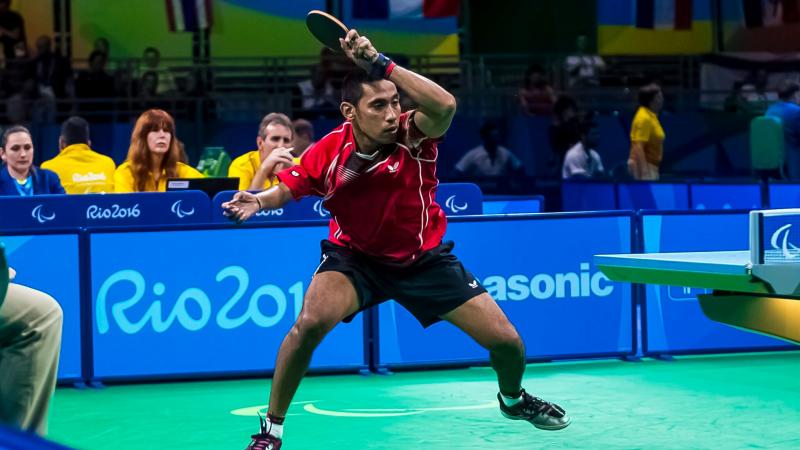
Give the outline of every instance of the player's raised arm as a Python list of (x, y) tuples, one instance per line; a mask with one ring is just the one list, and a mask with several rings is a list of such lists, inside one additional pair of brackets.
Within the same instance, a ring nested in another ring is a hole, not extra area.
[(397, 87), (405, 92), (418, 106), (414, 119), (416, 126), (426, 135), (430, 137), (441, 137), (449, 127), (456, 110), (456, 98), (439, 85), (428, 79), (407, 69), (395, 65), (390, 59), (379, 53), (365, 36), (360, 36), (355, 29), (349, 31), (345, 39), (340, 40), (343, 51), (361, 68), (377, 78), (384, 77), (395, 83)]

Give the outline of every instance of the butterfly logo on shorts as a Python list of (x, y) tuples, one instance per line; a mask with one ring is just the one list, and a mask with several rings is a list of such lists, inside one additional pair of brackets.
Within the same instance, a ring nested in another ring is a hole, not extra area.
[(474, 289), (478, 287), (478, 283), (477, 280), (473, 280), (472, 282), (468, 283), (468, 286)]

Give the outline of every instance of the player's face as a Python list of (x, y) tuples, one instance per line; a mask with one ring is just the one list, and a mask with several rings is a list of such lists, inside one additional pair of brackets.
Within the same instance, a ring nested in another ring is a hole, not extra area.
[(355, 125), (372, 140), (380, 144), (389, 144), (396, 142), (396, 135), (399, 125), (399, 117), (401, 113), (401, 109), (398, 92), (394, 83), (387, 80), (381, 80), (363, 85), (363, 94), (355, 110)]
[(268, 154), (274, 149), (282, 147), (287, 148), (291, 146), (292, 138), (292, 133), (290, 129), (283, 125), (275, 123), (270, 123), (266, 128), (265, 133), (265, 137), (257, 137), (257, 143), (259, 150)]
[(21, 174), (27, 174), (33, 162), (34, 156), (34, 149), (31, 137), (27, 132), (16, 132), (9, 135), (5, 146), (0, 154), (7, 165), (15, 172)]
[(172, 137), (170, 132), (164, 129), (160, 130), (150, 131), (147, 136), (148, 147), (152, 152), (157, 153), (166, 154), (169, 150)]

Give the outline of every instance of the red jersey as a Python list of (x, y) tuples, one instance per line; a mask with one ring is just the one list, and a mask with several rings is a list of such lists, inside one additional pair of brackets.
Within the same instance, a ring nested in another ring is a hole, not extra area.
[(331, 214), (329, 240), (336, 244), (350, 248), (375, 258), (401, 263), (411, 262), (421, 253), (439, 245), (446, 230), (446, 216), (434, 199), (438, 183), (436, 176), (437, 139), (427, 138), (413, 123), (412, 111), (401, 114), (395, 144), (385, 145), (371, 155), (358, 153), (351, 123), (347, 121), (321, 139), (302, 155), (299, 164), (281, 171), (277, 176), (291, 191), (296, 200), (309, 195), (317, 195), (324, 199), (323, 205)]

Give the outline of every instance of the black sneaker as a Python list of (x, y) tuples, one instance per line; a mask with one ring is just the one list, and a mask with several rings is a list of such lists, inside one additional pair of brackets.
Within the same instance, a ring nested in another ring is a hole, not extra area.
[(282, 445), (282, 440), (269, 434), (269, 431), (266, 426), (268, 422), (259, 415), (260, 425), (260, 433), (251, 436), (252, 440), (250, 444), (246, 448), (246, 450), (279, 450)]
[(501, 414), (505, 417), (512, 420), (525, 420), (531, 423), (537, 428), (545, 430), (557, 430), (565, 428), (570, 424), (571, 420), (566, 414), (563, 408), (553, 403), (547, 402), (539, 398), (531, 396), (523, 389), (521, 392), (521, 401), (510, 407), (505, 405), (500, 393), (498, 393), (498, 398)]

